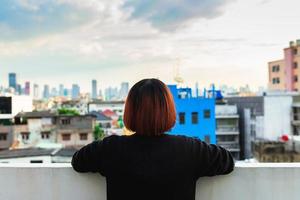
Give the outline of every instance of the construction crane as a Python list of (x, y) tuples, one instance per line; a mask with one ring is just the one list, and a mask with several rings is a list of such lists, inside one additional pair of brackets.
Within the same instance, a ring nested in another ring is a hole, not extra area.
[(180, 65), (181, 63), (179, 58), (177, 58), (176, 61), (174, 68), (174, 80), (177, 84), (181, 84), (184, 83), (184, 79), (180, 76), (180, 71), (179, 73)]

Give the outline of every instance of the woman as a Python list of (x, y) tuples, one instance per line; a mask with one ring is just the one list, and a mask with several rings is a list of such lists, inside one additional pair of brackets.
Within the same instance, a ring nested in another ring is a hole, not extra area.
[(166, 133), (174, 126), (176, 119), (176, 113), (172, 95), (166, 85), (158, 79), (144, 79), (134, 85), (128, 95), (125, 106), (124, 117), (124, 123), (126, 128), (136, 133), (130, 136), (110, 136), (101, 141), (96, 141), (84, 147), (74, 154), (72, 161), (73, 168), (78, 172), (97, 172), (106, 177), (107, 185), (107, 200), (149, 200), (191, 200), (195, 199), (195, 190), (196, 182), (199, 177), (227, 174), (234, 170), (234, 162), (232, 156), (228, 151), (215, 145), (210, 145), (197, 139), (184, 136), (180, 136), (170, 135)]

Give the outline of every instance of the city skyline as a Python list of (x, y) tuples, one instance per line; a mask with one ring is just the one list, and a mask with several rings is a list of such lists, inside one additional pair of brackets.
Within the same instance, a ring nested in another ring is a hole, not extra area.
[[(103, 83), (103, 87), (110, 85), (115, 85), (123, 81), (129, 81), (131, 84), (143, 78), (150, 77), (159, 78), (168, 84), (173, 83), (174, 68), (179, 58), (180, 74), (189, 86), (197, 82), (203, 87), (211, 83), (231, 85), (237, 87), (248, 84), (252, 87), (267, 86), (268, 81), (267, 62), (282, 57), (280, 50), (288, 45), (288, 41), (299, 39), (299, 20), (300, 14), (297, 10), (300, 2), (293, 0), (283, 2), (279, 0), (256, 0), (249, 2), (237, 0), (233, 3), (226, 0), (196, 1), (152, 1), (151, 10), (146, 2), (120, 1), (95, 1), (91, 0), (83, 1), (76, 0), (72, 1), (65, 0), (55, 1), (17, 0), (9, 1), (5, 0), (0, 9), (1, 17), (0, 30), (0, 80), (6, 80), (6, 74), (12, 71), (23, 74), (26, 79), (21, 79), (21, 82), (29, 81), (52, 85), (59, 83), (66, 85), (71, 85), (74, 79), (85, 90), (90, 89), (90, 80), (95, 79)], [(5, 81), (1, 81), (1, 85), (6, 85)], [(161, 15), (160, 9), (166, 10)]]

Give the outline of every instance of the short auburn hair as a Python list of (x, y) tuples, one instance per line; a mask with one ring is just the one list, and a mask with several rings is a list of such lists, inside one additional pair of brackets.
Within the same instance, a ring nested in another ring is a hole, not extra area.
[(161, 81), (157, 79), (143, 79), (134, 85), (130, 90), (126, 100), (123, 120), (126, 128), (134, 132), (139, 135), (160, 135), (169, 130), (173, 127), (176, 121), (176, 112), (173, 97), (168, 87)]

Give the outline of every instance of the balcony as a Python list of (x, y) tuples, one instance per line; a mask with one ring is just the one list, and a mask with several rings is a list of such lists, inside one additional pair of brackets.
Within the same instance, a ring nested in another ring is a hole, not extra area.
[(217, 126), (216, 133), (218, 135), (239, 135), (239, 131), (237, 127), (238, 126), (229, 126), (223, 125), (221, 126)]
[[(0, 164), (0, 189), (0, 200), (16, 200), (20, 199), (27, 200), (80, 200), (84, 199), (89, 200), (106, 200), (106, 188), (105, 179), (99, 175), (87, 174), (79, 174), (73, 171), (69, 164), (52, 164), (48, 165), (32, 164), (13, 165), (9, 164)], [(229, 175), (210, 178), (203, 178), (198, 181), (196, 195), (197, 200), (262, 200), (298, 200), (300, 196), (300, 192), (299, 188), (300, 182), (300, 163), (284, 163), (270, 164), (238, 164), (234, 172)]]

